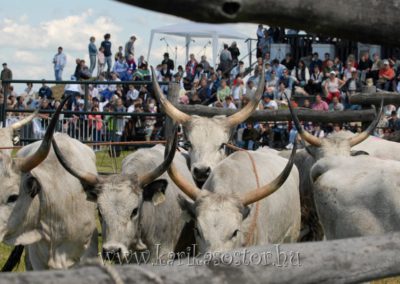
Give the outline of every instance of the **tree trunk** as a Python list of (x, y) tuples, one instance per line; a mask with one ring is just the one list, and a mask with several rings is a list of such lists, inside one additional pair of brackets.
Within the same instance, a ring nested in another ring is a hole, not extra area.
[(272, 26), (278, 26), (337, 37), (359, 42), (389, 45), (400, 45), (400, 17), (398, 17), (399, 2), (395, 0), (361, 0), (321, 0), (317, 1), (313, 0), (233, 0), (171, 0), (167, 1), (151, 0), (119, 0), (119, 1), (160, 12), (182, 17), (196, 21), (216, 23), (239, 22), (263, 23)]
[(70, 270), (62, 271), (43, 271), (20, 273), (5, 273), (0, 276), (2, 284), (21, 283), (43, 284), (52, 283), (62, 284), (71, 283), (109, 283), (114, 280), (111, 276), (114, 272), (126, 283), (356, 283), (400, 275), (400, 233), (394, 233), (383, 236), (375, 236), (323, 242), (271, 245), (242, 249), (224, 254), (221, 253), (211, 261), (205, 262), (205, 259), (183, 259), (177, 260), (173, 263), (158, 263), (143, 265), (114, 266), (110, 268), (85, 266)]

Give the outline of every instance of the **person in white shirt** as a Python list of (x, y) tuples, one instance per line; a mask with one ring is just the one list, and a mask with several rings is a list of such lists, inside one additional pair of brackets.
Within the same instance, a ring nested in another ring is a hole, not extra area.
[(271, 99), (270, 95), (264, 95), (263, 98), (263, 103), (264, 109), (271, 110), (278, 110), (278, 106), (277, 102)]
[(135, 89), (134, 85), (129, 85), (129, 89), (126, 95), (127, 99), (131, 100), (132, 101), (136, 100), (139, 96), (139, 91)]
[(233, 109), (237, 109), (234, 103), (233, 104), (233, 100), (231, 96), (227, 96), (224, 101), (223, 104), (223, 108)]
[(53, 60), (55, 76), (55, 80), (58, 81), (62, 81), (62, 72), (66, 64), (66, 56), (63, 52), (63, 48), (60, 46), (57, 53), (54, 57)]

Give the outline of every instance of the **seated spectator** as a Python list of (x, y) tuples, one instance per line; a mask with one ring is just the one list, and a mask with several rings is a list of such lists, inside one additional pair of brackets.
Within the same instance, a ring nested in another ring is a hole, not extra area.
[(309, 99), (305, 99), (303, 103), (303, 106), (302, 107), (307, 109), (311, 109), (311, 104)]
[(342, 78), (343, 72), (343, 64), (339, 57), (337, 55), (334, 59), (333, 64), (334, 62), (333, 69), (334, 70), (337, 72), (337, 76), (341, 78)]
[(248, 123), (247, 122), (246, 127), (243, 132), (242, 140), (244, 141), (244, 148), (248, 150), (256, 150), (258, 147), (258, 142), (260, 138), (260, 134), (259, 133), (254, 127), (253, 123)]
[(299, 86), (304, 87), (305, 87), (308, 82), (310, 79), (310, 75), (309, 70), (306, 66), (303, 60), (300, 60), (297, 66), (297, 67), (294, 68), (292, 72), (292, 76), (296, 78), (297, 81)]
[(342, 103), (340, 103), (338, 97), (333, 97), (332, 101), (329, 105), (329, 110), (332, 111), (343, 111), (344, 109), (344, 107)]
[[(157, 118), (154, 116), (146, 116), (145, 121), (145, 137), (146, 141), (150, 141), (154, 128), (155, 123), (156, 125)], [(154, 114), (158, 113), (156, 103), (154, 99), (151, 99), (149, 102), (147, 109), (147, 112)]]
[(148, 68), (147, 64), (141, 64), (143, 65), (139, 65), (138, 69), (133, 73), (132, 78), (133, 81), (144, 81), (150, 79), (150, 72), (148, 69)]
[(291, 97), (291, 93), (289, 89), (287, 87), (284, 82), (280, 82), (279, 85), (278, 90), (275, 92), (274, 97), (275, 100), (278, 101), (282, 102), (282, 101), (286, 102), (287, 99), (286, 98), (290, 99)]
[(123, 47), (121, 46), (119, 46), (118, 49), (117, 53), (116, 51), (114, 58), (116, 63), (117, 60), (118, 61), (121, 56), (124, 57)]
[(242, 98), (246, 91), (245, 87), (244, 86), (243, 80), (240, 75), (237, 75), (236, 79), (235, 77), (235, 82), (232, 88), (232, 94), (234, 103), (238, 109), (239, 108), (241, 107), (241, 102)]
[(225, 99), (225, 97), (230, 95), (231, 94), (231, 90), (230, 89), (228, 85), (227, 87), (227, 83), (225, 79), (222, 79), (221, 82), (221, 84), (217, 92), (217, 102), (218, 100), (221, 104)]
[(159, 73), (161, 77), (161, 81), (162, 79), (163, 81), (164, 77), (169, 76), (167, 77), (172, 77), (173, 73), (172, 75), (172, 69), (170, 69), (169, 70), (168, 65), (169, 64), (165, 63), (161, 65), (161, 69), (160, 69)]
[(351, 70), (352, 73), (351, 78), (346, 81), (342, 89), (345, 93), (345, 97), (344, 101), (346, 106), (346, 110), (348, 108), (355, 110), (361, 108), (361, 106), (356, 105), (352, 106), (349, 101), (350, 97), (356, 93), (357, 92), (361, 92), (362, 90), (362, 84), (359, 78), (358, 74), (357, 69), (353, 67)]
[(331, 71), (328, 79), (326, 80), (324, 85), (325, 91), (327, 95), (326, 99), (327, 103), (330, 103), (331, 102), (333, 97), (338, 97), (336, 98), (340, 99), (340, 88), (342, 88), (345, 83), (345, 82), (341, 80), (336, 77), (336, 73), (335, 71)]
[(227, 96), (225, 99), (225, 101), (223, 103), (223, 108), (233, 109), (237, 109), (234, 103), (233, 102), (233, 98), (231, 96)]
[(330, 60), (327, 60), (325, 67), (323, 69), (324, 79), (329, 78), (331, 72), (334, 71), (336, 74), (336, 70), (335, 70), (333, 61), (329, 59)]
[(360, 76), (360, 80), (363, 82), (365, 82), (366, 78), (370, 78), (370, 74), (369, 74), (373, 64), (372, 60), (369, 57), (369, 53), (367, 52), (363, 52), (361, 56), (360, 60), (358, 64), (358, 67), (361, 73)]
[(282, 60), (281, 62), (282, 66), (283, 64), (291, 73), (294, 68), (295, 68), (296, 64), (291, 53), (287, 53), (285, 57), (286, 58)]
[(288, 69), (285, 69), (283, 72), (283, 74), (281, 78), (280, 76), (279, 83), (283, 82), (290, 93), (292, 93), (292, 91), (294, 87), (294, 85), (299, 84), (299, 82), (295, 77), (291, 75)]
[(315, 67), (318, 67), (318, 70), (322, 70), (323, 64), (323, 63), (319, 58), (319, 54), (316, 52), (315, 52), (312, 57), (312, 59), (310, 65), (310, 70), (315, 70)]
[(325, 137), (325, 133), (324, 130), (322, 130), (319, 123), (315, 123), (312, 132), (311, 130), (311, 134), (319, 138), (323, 138)]
[(200, 82), (199, 88), (196, 89), (196, 92), (202, 103), (210, 99), (211, 97), (211, 91), (208, 85), (208, 83), (206, 78), (202, 78)]
[(239, 61), (237, 65), (233, 68), (232, 69), (230, 73), (230, 77), (232, 81), (233, 79), (237, 78), (237, 76), (243, 75), (245, 70), (244, 68), (244, 64), (243, 61)]
[(42, 99), (52, 100), (53, 99), (53, 95), (52, 90), (45, 84), (47, 83), (42, 83), (42, 87), (39, 89), (38, 93), (38, 97)]
[(272, 129), (269, 125), (268, 123), (263, 123), (261, 124), (260, 125), (260, 132), (261, 130), (260, 139), (260, 144), (262, 147), (266, 146), (272, 148), (273, 146), (274, 137), (274, 133)]
[(132, 102), (137, 100), (139, 96), (139, 92), (135, 87), (134, 85), (129, 85), (129, 89), (126, 95), (127, 100), (133, 101)]
[(277, 90), (279, 81), (276, 77), (275, 71), (271, 71), (270, 77), (271, 78), (267, 79), (265, 90), (265, 91), (267, 94), (274, 95)]
[(313, 95), (317, 93), (320, 93), (322, 90), (321, 86), (323, 78), (323, 75), (318, 66), (315, 66), (313, 70), (313, 72), (310, 77), (310, 81), (309, 81), (307, 86), (306, 89), (307, 92)]
[(263, 108), (267, 110), (278, 110), (278, 106), (277, 102), (272, 99), (273, 97), (269, 95), (265, 95), (264, 93), (263, 98)]
[(121, 56), (119, 56), (117, 61), (114, 64), (112, 70), (112, 72), (117, 74), (121, 81), (126, 81), (130, 79), (128, 73), (128, 69), (129, 67), (125, 60), (125, 58), (122, 54)]
[(248, 97), (254, 97), (255, 93), (257, 89), (254, 82), (255, 81), (249, 80), (248, 79), (245, 93)]
[(190, 54), (190, 58), (186, 65), (186, 77), (190, 80), (188, 81), (193, 81), (196, 69), (198, 63), (196, 59), (195, 58), (194, 54)]
[(400, 120), (398, 116), (396, 111), (392, 111), (391, 114), (390, 118), (388, 120), (388, 127), (391, 131), (392, 132), (396, 131), (400, 131)]
[(387, 91), (389, 91), (392, 85), (392, 82), (395, 77), (395, 73), (393, 69), (390, 65), (388, 60), (384, 60), (383, 62), (383, 66), (379, 71), (379, 78), (377, 82), (377, 88)]
[(272, 70), (276, 72), (275, 73), (277, 77), (277, 78), (281, 78), (283, 75), (284, 70), (287, 69), (283, 64), (280, 64), (278, 59), (274, 59), (272, 62)]
[(323, 111), (328, 111), (329, 109), (329, 108), (328, 104), (324, 101), (323, 102), (322, 98), (320, 94), (317, 94), (315, 98), (315, 102), (312, 106), (313, 111), (314, 110)]
[(199, 80), (199, 81), (203, 78), (207, 78), (207, 73), (204, 72), (203, 66), (202, 64), (198, 64), (196, 68), (196, 71), (194, 76), (194, 80)]

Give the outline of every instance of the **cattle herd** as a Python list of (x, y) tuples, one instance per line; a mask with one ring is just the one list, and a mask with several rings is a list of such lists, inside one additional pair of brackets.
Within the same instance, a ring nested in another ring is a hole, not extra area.
[[(23, 245), (26, 251), (25, 258), (26, 268), (33, 270), (70, 268), (82, 261), (99, 256), (96, 217), (100, 218), (102, 230), (102, 247), (100, 255), (117, 256), (120, 260), (132, 252), (147, 251), (154, 262), (158, 256), (185, 250), (196, 243), (199, 252), (218, 252), (265, 244), (337, 239), (382, 234), (400, 230), (400, 144), (369, 136), (379, 122), (380, 114), (364, 132), (356, 135), (348, 132), (340, 132), (324, 139), (320, 139), (304, 131), (294, 111), (290, 109), (295, 126), (303, 142), (308, 144), (304, 149), (279, 152), (265, 147), (256, 151), (239, 151), (227, 156), (224, 147), (229, 141), (236, 126), (246, 120), (256, 108), (265, 86), (261, 79), (253, 99), (240, 111), (231, 116), (202, 117), (181, 112), (165, 98), (153, 75), (154, 92), (165, 112), (176, 124), (181, 124), (189, 146), (187, 151), (177, 148), (176, 128), (167, 145), (137, 150), (122, 161), (122, 173), (105, 176), (97, 174), (95, 155), (91, 148), (64, 134), (54, 133), (59, 115), (68, 98), (61, 103), (54, 115), (43, 140), (21, 148), (14, 159), (9, 151), (0, 151), (0, 241), (13, 246)], [(0, 131), (1, 146), (12, 146), (13, 131), (31, 120), (35, 114), (13, 126)]]

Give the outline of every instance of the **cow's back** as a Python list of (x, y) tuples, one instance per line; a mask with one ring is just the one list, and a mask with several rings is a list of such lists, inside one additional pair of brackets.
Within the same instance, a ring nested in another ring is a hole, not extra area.
[(319, 160), (312, 169), (313, 174), (318, 170), (322, 173), (314, 184), (314, 193), (317, 210), (326, 235), (327, 239), (334, 239), (383, 234), (400, 230), (400, 162), (380, 159), (367, 156), (360, 156), (356, 157), (341, 157)]

